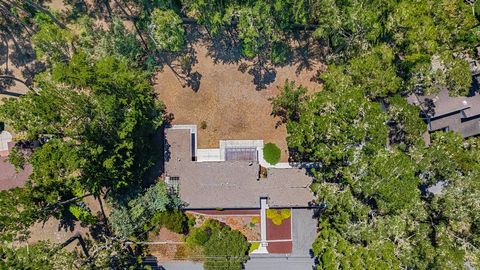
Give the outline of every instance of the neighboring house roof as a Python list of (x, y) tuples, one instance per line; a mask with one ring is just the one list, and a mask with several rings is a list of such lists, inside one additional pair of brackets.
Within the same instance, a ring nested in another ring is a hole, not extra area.
[(469, 97), (450, 97), (447, 88), (442, 88), (439, 93), (426, 96), (420, 96), (412, 95), (408, 97), (408, 101), (412, 104), (420, 106), (423, 110), (427, 110), (425, 102), (428, 99), (432, 100), (434, 105), (434, 112), (429, 121), (429, 131), (434, 131), (448, 127), (448, 129), (462, 134), (464, 138), (479, 135), (480, 133), (480, 93)]
[(480, 114), (480, 96), (479, 94), (469, 97), (455, 97), (449, 96), (448, 90), (446, 88), (442, 88), (439, 93), (434, 94), (425, 96), (416, 96), (417, 99), (410, 99), (413, 104), (420, 105), (425, 109), (424, 103), (426, 99), (430, 99), (434, 102), (435, 106), (434, 108), (435, 112), (432, 118), (437, 118), (452, 113), (462, 111), (469, 117)]
[(32, 167), (29, 165), (26, 166), (24, 170), (22, 170), (17, 173), (14, 166), (10, 164), (6, 157), (0, 157), (0, 190), (6, 190), (17, 187), (20, 187), (24, 185), (28, 179), (29, 176), (32, 172)]
[(259, 208), (260, 197), (268, 197), (270, 207), (306, 207), (314, 197), (309, 188), (312, 179), (303, 169), (291, 168), (287, 169), (269, 168), (267, 178), (259, 178), (259, 166), (258, 162), (236, 161), (204, 162), (192, 162), (192, 143), (190, 129), (166, 129), (165, 133), (166, 143), (166, 158), (165, 167), (166, 175), (170, 177), (178, 177), (179, 196), (187, 204), (186, 208), (195, 209), (236, 208)]

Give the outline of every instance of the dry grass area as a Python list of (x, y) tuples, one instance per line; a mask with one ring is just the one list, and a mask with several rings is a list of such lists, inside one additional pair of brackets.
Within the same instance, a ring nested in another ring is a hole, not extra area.
[[(23, 81), (30, 81), (38, 68), (38, 62), (35, 61), (33, 49), (31, 48), (29, 44), (20, 39), (16, 40), (10, 39), (6, 44), (0, 41), (0, 75), (6, 75), (13, 76)], [(16, 97), (24, 94), (29, 91), (27, 87), (21, 83), (13, 80), (8, 80), (2, 79), (0, 82), (0, 105), (3, 98)]]
[(178, 244), (184, 241), (184, 236), (171, 231), (165, 228), (161, 228), (158, 233), (150, 232), (148, 235), (148, 242), (173, 242), (166, 244), (151, 244), (148, 246), (149, 250), (149, 253), (157, 257), (158, 261), (166, 261), (174, 259), (180, 255), (177, 255), (178, 252), (183, 252), (184, 248), (180, 247), (186, 244)]
[[(71, 223), (66, 224), (62, 224), (61, 221), (51, 216), (46, 222), (41, 221), (37, 222), (30, 227), (30, 236), (27, 241), (29, 245), (41, 241), (49, 241), (53, 243), (61, 244), (78, 232), (85, 238), (91, 237), (93, 232), (86, 226), (82, 226), (81, 222), (77, 221), (71, 221)], [(100, 218), (101, 214), (100, 206), (97, 200), (96, 200), (92, 196), (84, 198), (84, 201), (89, 207), (94, 215)], [(78, 247), (78, 241), (74, 241), (66, 247), (68, 250), (72, 250)], [(107, 215), (110, 215), (110, 210), (104, 202), (104, 209)], [(20, 242), (19, 245), (25, 245), (25, 242)]]
[(274, 142), (282, 151), (281, 161), (288, 161), (288, 156), (286, 140), (287, 135), (285, 126), (275, 127), (278, 120), (271, 116), (271, 105), (268, 99), (275, 96), (279, 93), (279, 87), (283, 86), (285, 80), (292, 80), (307, 87), (312, 91), (320, 90), (320, 85), (311, 80), (320, 64), (310, 70), (303, 70), (297, 74), (298, 65), (293, 65), (277, 68), (275, 81), (262, 90), (256, 90), (252, 75), (239, 71), (239, 63), (216, 63), (209, 55), (207, 44), (198, 41), (193, 47), (198, 63), (193, 67), (193, 71), (197, 71), (202, 75), (200, 86), (197, 92), (187, 87), (183, 88), (173, 71), (167, 67), (157, 75), (155, 90), (161, 100), (166, 104), (167, 111), (174, 114), (173, 124), (195, 124), (199, 127), (204, 120), (206, 124), (206, 129), (199, 129), (198, 144), (200, 148), (218, 148), (220, 139), (263, 139), (265, 143)]

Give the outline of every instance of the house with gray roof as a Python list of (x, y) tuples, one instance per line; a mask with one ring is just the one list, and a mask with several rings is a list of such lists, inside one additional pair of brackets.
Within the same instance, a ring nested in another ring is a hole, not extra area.
[(219, 149), (197, 149), (196, 138), (196, 126), (174, 126), (165, 130), (165, 168), (164, 179), (168, 186), (178, 194), (181, 200), (185, 202), (185, 209), (256, 209), (260, 207), (260, 198), (267, 198), (269, 207), (282, 208), (308, 207), (315, 198), (309, 187), (313, 179), (305, 169), (291, 166), (287, 164), (268, 165), (263, 159), (263, 141), (252, 140), (221, 141)]
[(427, 124), (428, 131), (431, 133), (437, 131), (453, 131), (459, 133), (465, 138), (476, 136), (480, 135), (480, 95), (477, 91), (474, 95), (466, 97), (450, 97), (447, 88), (442, 88), (439, 93), (426, 96), (422, 96), (412, 95), (408, 97), (409, 103), (417, 105), (421, 108), (423, 116)]

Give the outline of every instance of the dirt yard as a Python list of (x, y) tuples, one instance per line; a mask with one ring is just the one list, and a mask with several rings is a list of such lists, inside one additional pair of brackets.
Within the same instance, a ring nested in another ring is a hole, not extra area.
[[(81, 224), (81, 222), (72, 220), (68, 223), (63, 223), (54, 217), (51, 217), (44, 222), (40, 221), (37, 222), (30, 227), (30, 236), (26, 242), (17, 242), (16, 244), (21, 246), (35, 243), (39, 241), (49, 241), (53, 243), (60, 244), (67, 240), (78, 232), (86, 239), (90, 238), (96, 234), (95, 227), (89, 228), (86, 226)], [(89, 207), (94, 215), (101, 218), (100, 206), (97, 200), (96, 200), (92, 196), (84, 198), (84, 201)], [(73, 250), (79, 247), (78, 241), (74, 241), (65, 248), (68, 250)], [(105, 202), (104, 204), (104, 209), (107, 215), (110, 215), (110, 210)]]
[(214, 219), (229, 226), (234, 230), (238, 230), (246, 237), (248, 241), (256, 241), (260, 240), (260, 216), (255, 214), (253, 215), (248, 214), (244, 215), (243, 214), (231, 215), (205, 215), (188, 212), (195, 217), (196, 223), (195, 227), (200, 227), (206, 220), (210, 219)]
[[(309, 70), (303, 69), (297, 74), (298, 64), (277, 68), (274, 81), (261, 90), (256, 90), (253, 76), (247, 72), (243, 73), (239, 70), (240, 62), (231, 62), (225, 63), (221, 61), (216, 62), (209, 55), (209, 44), (199, 40), (193, 47), (198, 62), (193, 67), (191, 71), (201, 73), (200, 87), (197, 92), (188, 87), (183, 88), (181, 83), (170, 68), (166, 67), (158, 74), (155, 87), (160, 99), (165, 103), (168, 112), (174, 114), (173, 124), (195, 124), (199, 127), (198, 144), (200, 148), (218, 148), (220, 139), (262, 139), (265, 143), (272, 142), (278, 145), (282, 151), (281, 161), (288, 161), (288, 156), (286, 140), (287, 135), (285, 126), (275, 127), (278, 120), (271, 116), (271, 105), (268, 99), (275, 96), (279, 93), (278, 87), (283, 86), (285, 80), (292, 80), (307, 87), (312, 91), (320, 90), (320, 85), (311, 80), (320, 64)], [(205, 129), (200, 128), (203, 121), (207, 124)]]

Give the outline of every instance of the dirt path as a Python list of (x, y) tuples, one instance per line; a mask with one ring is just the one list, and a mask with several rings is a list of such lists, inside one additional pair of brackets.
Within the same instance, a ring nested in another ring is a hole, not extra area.
[(288, 161), (288, 156), (286, 140), (287, 133), (284, 125), (274, 128), (278, 120), (270, 115), (272, 108), (268, 99), (277, 95), (279, 91), (278, 87), (283, 85), (286, 79), (295, 81), (315, 91), (320, 90), (320, 85), (310, 80), (317, 73), (315, 68), (311, 70), (302, 70), (299, 74), (295, 74), (299, 65), (294, 65), (277, 68), (275, 81), (262, 90), (257, 90), (253, 81), (254, 77), (246, 72), (238, 71), (239, 63), (226, 64), (222, 63), (217, 63), (209, 56), (207, 46), (199, 41), (194, 47), (198, 63), (193, 67), (193, 71), (199, 72), (202, 76), (199, 90), (195, 92), (189, 88), (183, 88), (171, 70), (167, 67), (158, 74), (155, 87), (160, 99), (165, 103), (168, 112), (174, 113), (173, 124), (195, 124), (199, 127), (204, 120), (207, 125), (206, 129), (199, 128), (198, 143), (200, 148), (217, 148), (220, 139), (263, 139), (265, 143), (272, 142), (278, 145), (282, 150), (282, 156), (281, 161)]

